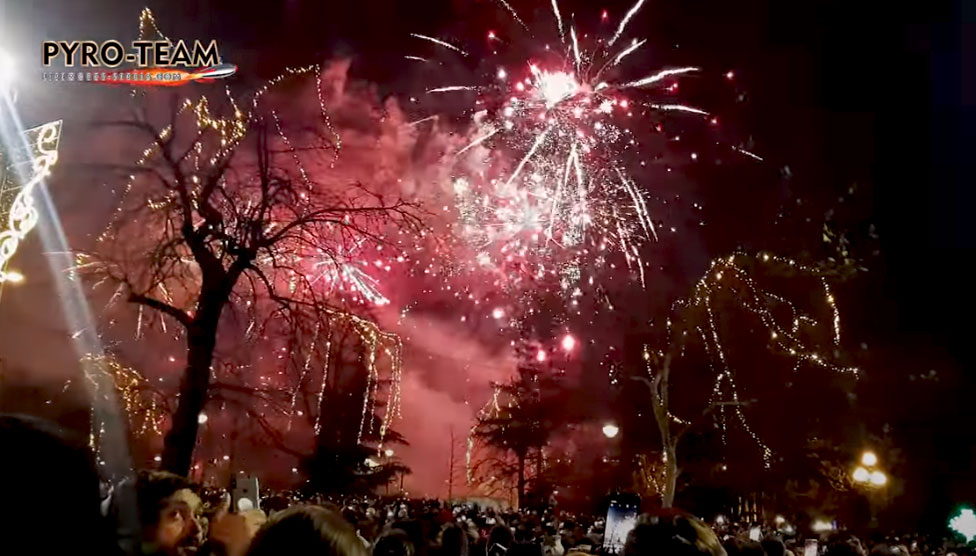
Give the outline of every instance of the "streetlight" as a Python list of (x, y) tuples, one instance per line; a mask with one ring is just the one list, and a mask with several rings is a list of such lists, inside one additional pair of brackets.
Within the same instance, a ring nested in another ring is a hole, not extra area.
[(619, 427), (613, 423), (607, 423), (602, 427), (602, 431), (605, 437), (613, 439), (612, 438), (616, 437), (619, 432)]
[(871, 451), (866, 451), (862, 453), (860, 461), (862, 465), (855, 468), (852, 474), (852, 479), (857, 483), (867, 486), (882, 487), (886, 485), (888, 480), (887, 476), (882, 470), (878, 468), (879, 463), (879, 459), (875, 453)]
[(861, 461), (862, 465), (868, 467), (872, 467), (878, 464), (878, 459), (875, 453), (871, 451), (866, 451), (862, 454)]

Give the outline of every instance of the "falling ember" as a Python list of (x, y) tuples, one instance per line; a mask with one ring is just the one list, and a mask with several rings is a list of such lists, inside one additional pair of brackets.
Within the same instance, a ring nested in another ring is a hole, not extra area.
[(571, 351), (575, 348), (576, 344), (576, 340), (571, 334), (566, 334), (562, 339), (561, 343), (562, 347), (566, 351)]
[(546, 351), (539, 349), (536, 355), (536, 359), (538, 362), (542, 362), (546, 361), (547, 357)]
[(492, 316), (494, 319), (499, 320), (503, 318), (505, 314), (504, 310), (500, 308), (495, 308), (492, 312)]

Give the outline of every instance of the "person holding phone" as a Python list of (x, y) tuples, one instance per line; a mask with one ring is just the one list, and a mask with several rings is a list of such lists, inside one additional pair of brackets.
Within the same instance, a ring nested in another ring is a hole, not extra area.
[(728, 556), (715, 533), (704, 523), (696, 518), (679, 512), (672, 512), (657, 516), (645, 515), (640, 517), (628, 536), (622, 552), (623, 556), (654, 556), (665, 554), (672, 556)]

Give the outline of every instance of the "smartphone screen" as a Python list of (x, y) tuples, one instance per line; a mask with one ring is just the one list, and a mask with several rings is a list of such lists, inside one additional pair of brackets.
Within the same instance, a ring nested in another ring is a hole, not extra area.
[(633, 497), (616, 497), (611, 500), (608, 510), (604, 537), (603, 554), (617, 555), (622, 553), (628, 534), (636, 525), (639, 509), (639, 498)]
[(818, 556), (818, 541), (815, 539), (807, 539), (805, 542), (804, 552), (804, 556)]
[(749, 536), (750, 540), (758, 542), (761, 538), (761, 527), (752, 527), (749, 532)]
[(233, 510), (240, 512), (251, 510), (259, 507), (258, 484), (258, 479), (254, 477), (237, 478), (232, 486), (233, 506)]

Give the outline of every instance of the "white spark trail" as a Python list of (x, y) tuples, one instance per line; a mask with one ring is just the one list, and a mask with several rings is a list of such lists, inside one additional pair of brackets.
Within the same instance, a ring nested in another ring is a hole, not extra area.
[(575, 31), (575, 27), (571, 27), (571, 35), (573, 50), (574, 55), (575, 67), (578, 73), (581, 61), (578, 42), (577, 37)]
[(414, 33), (409, 34), (416, 38), (429, 41), (457, 52), (464, 56), (468, 56), (468, 53), (458, 47), (454, 45), (439, 39), (425, 35)]
[(625, 28), (633, 16), (637, 13), (646, 0), (638, 0), (632, 8), (627, 13), (621, 21), (617, 31), (607, 44), (608, 47), (613, 45), (622, 34)]
[(615, 66), (621, 62), (625, 57), (633, 52), (647, 42), (647, 39), (644, 39), (640, 41), (635, 40), (633, 44), (618, 54), (614, 59), (611, 65)]
[(427, 121), (434, 120), (438, 118), (438, 115), (432, 115), (413, 122), (410, 122), (408, 125), (412, 127), (418, 125)]
[(447, 86), (445, 87), (435, 88), (427, 91), (427, 93), (440, 93), (444, 92), (467, 91), (471, 91), (478, 90), (478, 87), (474, 86)]
[(498, 129), (494, 129), (489, 133), (482, 136), (474, 140), (474, 141), (457, 152), (456, 155), (460, 155), (472, 148), (480, 144), (500, 131)]
[(682, 68), (674, 68), (662, 70), (655, 74), (646, 77), (639, 80), (630, 82), (619, 87), (621, 88), (630, 88), (646, 86), (660, 81), (672, 75), (677, 75), (697, 71), (701, 68), (695, 67), (684, 67)]
[(553, 199), (550, 211), (550, 216), (549, 227), (547, 231), (547, 243), (552, 237), (552, 229), (556, 219), (556, 209), (562, 196), (562, 192), (568, 182), (573, 161), (576, 156), (577, 141), (574, 141), (566, 161), (563, 178), (558, 184)]
[(701, 109), (684, 105), (670, 104), (661, 105), (659, 104), (651, 104), (650, 107), (657, 110), (668, 111), (677, 111), (688, 112), (703, 115), (708, 115), (709, 113)]
[(646, 288), (645, 276), (644, 272), (643, 263), (643, 259), (640, 257), (639, 252), (636, 246), (632, 246), (633, 251), (634, 255), (637, 260), (638, 266), (640, 273), (640, 277), (642, 288)]
[(552, 7), (558, 27), (559, 34), (561, 39), (564, 39), (564, 35), (563, 24), (560, 12), (558, 6), (557, 0), (551, 0)]
[(763, 161), (765, 159), (753, 153), (743, 149), (737, 147), (733, 147), (733, 150), (750, 157), (758, 161)]
[(513, 17), (524, 29), (528, 30), (527, 26), (521, 19), (517, 13), (511, 5), (505, 0), (498, 0), (498, 2), (504, 6), (511, 14)]
[(630, 195), (634, 203), (634, 207), (638, 215), (638, 219), (645, 231), (645, 233), (649, 231), (657, 241), (658, 237), (654, 225), (649, 216), (644, 198), (634, 185), (622, 172), (618, 167), (616, 171), (624, 188)]
[(410, 60), (422, 62), (429, 62), (429, 60), (425, 58), (418, 56), (409, 55), (405, 55), (404, 58)]
[(551, 126), (538, 135), (529, 151), (521, 161), (512, 175), (506, 182), (506, 186), (510, 185), (520, 173), (524, 167), (544, 141), (549, 132), (554, 128)]

